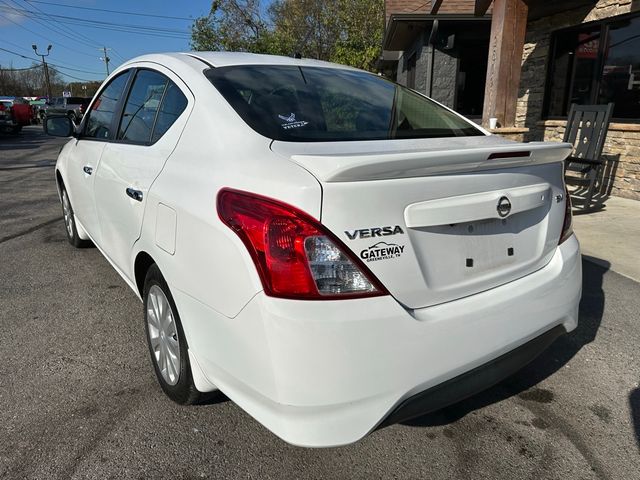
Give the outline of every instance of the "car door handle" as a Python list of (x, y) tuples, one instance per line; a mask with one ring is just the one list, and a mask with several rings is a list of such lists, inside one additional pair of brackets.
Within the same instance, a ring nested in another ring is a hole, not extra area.
[(87, 175), (91, 175), (93, 171), (93, 168), (90, 166), (85, 166), (84, 165), (83, 170)]
[(140, 202), (143, 200), (143, 192), (129, 187), (129, 188), (126, 189), (126, 194), (133, 199)]

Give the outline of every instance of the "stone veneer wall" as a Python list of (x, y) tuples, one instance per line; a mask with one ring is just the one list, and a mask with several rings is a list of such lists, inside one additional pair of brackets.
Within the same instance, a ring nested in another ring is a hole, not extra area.
[[(523, 55), (521, 81), (516, 113), (516, 127), (528, 128), (529, 132), (524, 135), (524, 140), (562, 140), (566, 122), (550, 121), (542, 121), (542, 109), (551, 34), (554, 30), (640, 10), (640, 0), (598, 0), (594, 7), (577, 9), (532, 21), (528, 24)], [(604, 154), (607, 161), (605, 175), (612, 194), (640, 200), (640, 124), (621, 124), (612, 124), (608, 133)]]
[[(603, 177), (604, 193), (640, 200), (640, 124), (635, 125), (611, 123), (607, 135), (603, 156), (606, 160)], [(566, 121), (548, 120), (538, 124), (543, 131), (543, 140), (550, 141), (562, 141), (566, 125)]]

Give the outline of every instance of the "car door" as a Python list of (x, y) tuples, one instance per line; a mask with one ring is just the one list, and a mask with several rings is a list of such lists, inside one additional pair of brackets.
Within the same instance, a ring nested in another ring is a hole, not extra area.
[(95, 243), (100, 243), (100, 231), (93, 191), (95, 175), (106, 144), (112, 137), (114, 118), (129, 78), (130, 71), (125, 71), (112, 79), (103, 89), (93, 103), (85, 121), (82, 125), (80, 134), (68, 157), (65, 183), (76, 217)]
[(165, 162), (175, 147), (188, 116), (189, 104), (193, 104), (193, 97), (187, 87), (168, 70), (158, 71), (161, 67), (156, 69), (142, 68), (136, 70), (119, 122), (116, 138), (105, 147), (95, 181), (94, 188), (102, 238), (101, 245), (103, 251), (119, 270), (132, 279), (131, 250), (140, 233), (149, 188), (162, 169)]

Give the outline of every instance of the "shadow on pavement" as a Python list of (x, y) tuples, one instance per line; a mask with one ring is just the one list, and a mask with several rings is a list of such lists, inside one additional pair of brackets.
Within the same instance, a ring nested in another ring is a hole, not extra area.
[(32, 134), (26, 135), (23, 133), (11, 135), (5, 134), (0, 134), (0, 151), (37, 149), (47, 143), (47, 137), (43, 135)]
[(640, 451), (640, 387), (632, 391), (629, 397), (630, 410), (631, 414), (631, 419), (633, 424), (636, 440), (639, 449)]
[[(596, 337), (603, 315), (605, 303), (604, 292), (602, 286), (604, 274), (609, 270), (608, 265), (605, 267), (583, 259), (583, 292), (580, 308), (578, 327), (572, 332), (559, 338), (536, 359), (516, 374), (483, 392), (438, 411), (401, 423), (412, 426), (439, 426), (453, 423), (471, 412), (522, 393), (549, 377), (565, 365), (587, 344), (591, 343)], [(636, 432), (640, 431), (640, 390), (636, 390), (630, 399), (634, 416)], [(553, 393), (541, 390), (541, 394), (551, 395)], [(524, 395), (534, 395), (538, 392), (528, 392)]]
[(15, 166), (13, 165), (4, 167), (0, 165), (0, 170), (19, 170), (39, 168), (50, 168), (56, 165), (56, 160), (45, 160), (44, 163), (33, 165), (23, 165)]

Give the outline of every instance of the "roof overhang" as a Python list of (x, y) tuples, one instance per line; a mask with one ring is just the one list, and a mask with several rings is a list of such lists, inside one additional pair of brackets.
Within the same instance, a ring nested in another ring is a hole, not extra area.
[(566, 0), (558, 1), (536, 0), (530, 0), (527, 2), (529, 7), (528, 18), (529, 21), (537, 20), (544, 17), (572, 10), (576, 10), (584, 8), (594, 8), (598, 1), (596, 0)]
[(388, 21), (383, 42), (383, 50), (400, 51), (407, 49), (414, 44), (419, 35), (426, 30), (430, 30), (433, 24), (436, 19), (441, 23), (445, 22), (449, 23), (482, 22), (486, 22), (492, 20), (490, 15), (478, 17), (471, 14), (439, 14), (435, 15), (410, 13), (408, 14), (392, 14)]
[[(548, 16), (576, 9), (581, 9), (585, 7), (592, 8), (598, 3), (598, 0), (563, 0), (559, 1), (539, 0), (525, 0), (529, 9), (528, 21), (533, 21)], [(477, 16), (484, 16), (491, 7), (493, 0), (475, 0), (474, 5), (474, 14)], [(442, 6), (447, 6), (447, 0), (433, 0), (431, 3), (430, 15), (436, 15)]]

